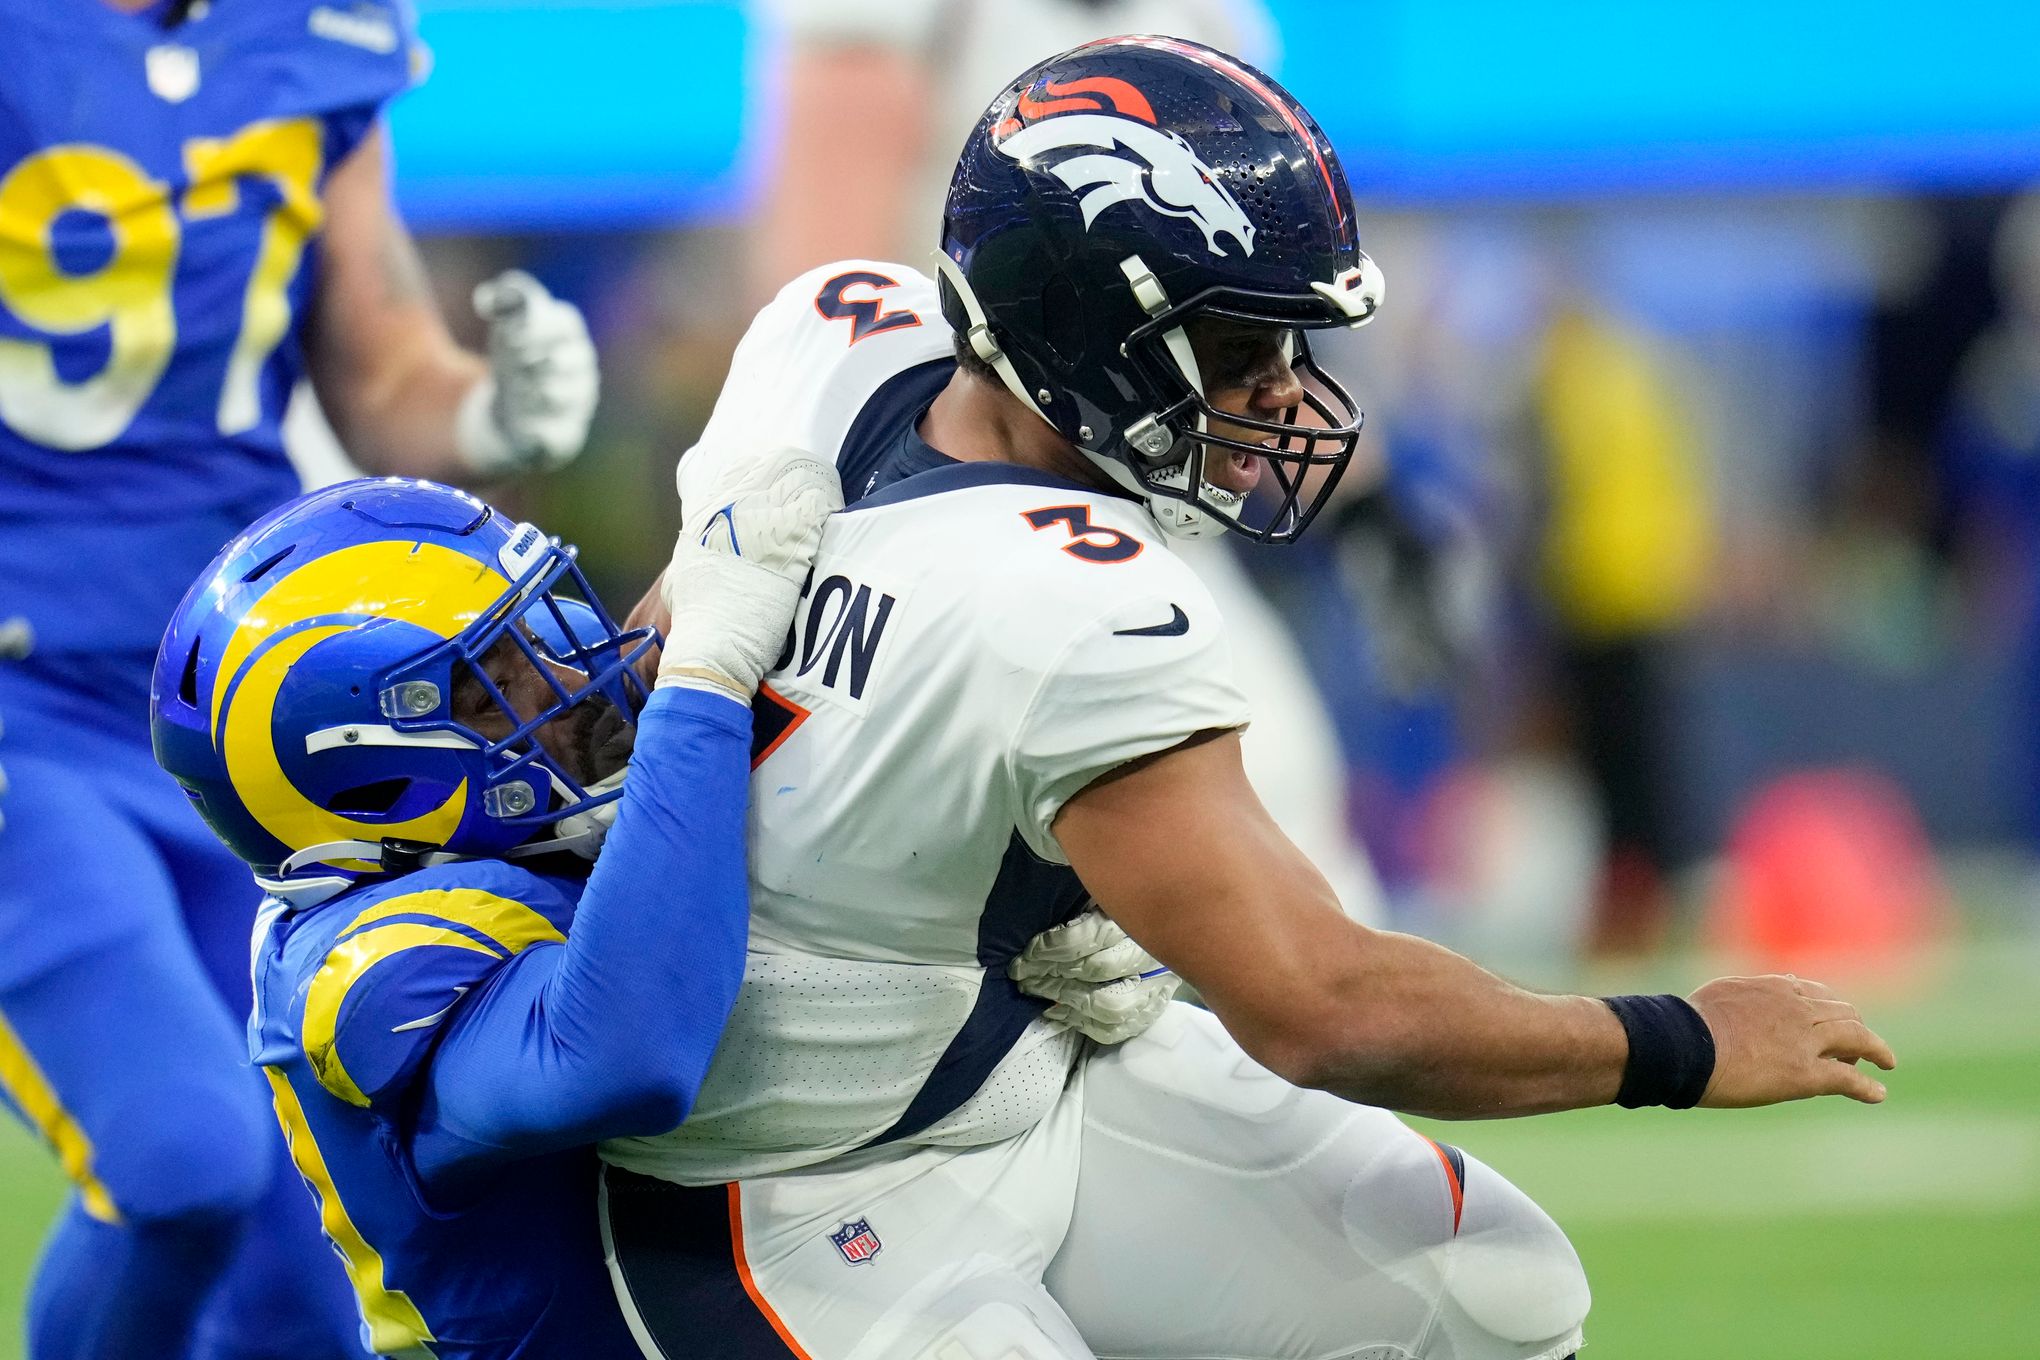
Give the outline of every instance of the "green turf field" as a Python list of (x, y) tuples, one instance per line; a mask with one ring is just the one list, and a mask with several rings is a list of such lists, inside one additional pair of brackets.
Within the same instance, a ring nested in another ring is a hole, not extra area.
[[(1928, 996), (1872, 1002), (1865, 1008), (1902, 1056), (1887, 1105), (1873, 1110), (1832, 1101), (1753, 1112), (1594, 1111), (1512, 1123), (1449, 1125), (1433, 1129), (1516, 1179), (1569, 1229), (1596, 1291), (1589, 1354), (1607, 1360), (2040, 1360), (2040, 943), (1978, 947)], [(43, 1225), (62, 1191), (42, 1150), (0, 1120), (0, 1360), (18, 1360), (20, 1293)], [(1695, 964), (1656, 979), (1661, 988), (1704, 977)]]

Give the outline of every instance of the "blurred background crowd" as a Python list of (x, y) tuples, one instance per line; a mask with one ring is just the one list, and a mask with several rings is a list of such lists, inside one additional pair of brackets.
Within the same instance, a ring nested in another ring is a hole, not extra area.
[(800, 268), (849, 255), (922, 263), (935, 236), (949, 159), (989, 94), (1036, 55), (1106, 32), (1162, 28), (1206, 39), (1264, 64), (1317, 114), (1339, 148), (1392, 291), (1381, 320), (1337, 349), (1333, 363), (1363, 397), (1372, 441), (1337, 509), (1302, 546), (1238, 553), (1245, 572), (1284, 625), (1327, 719), (1289, 744), (1335, 745), (1337, 778), (1310, 795), (1370, 857), (1387, 919), (1484, 953), (1547, 960), (1644, 953), (1693, 936), (1778, 957), (1840, 949), (1902, 959), (1945, 923), (1947, 866), (2014, 900), (2040, 828), (2040, 503), (2040, 199), (2040, 97), (2019, 54), (2040, 50), (2040, 21), (2016, 5), (1968, 5), (1969, 16), (1921, 33), (1905, 6), (1568, 7), (1558, 16), (1507, 5), (1228, 0), (884, 0), (547, 5), (424, 0), (421, 27), (437, 68), (393, 113), (400, 199), (451, 317), (476, 279), (516, 262), (586, 308), (604, 359), (606, 391), (587, 457), (517, 496), (518, 508), (581, 545), (598, 581), (625, 598), (655, 569), (674, 521), (670, 465), (701, 425), (749, 313)]

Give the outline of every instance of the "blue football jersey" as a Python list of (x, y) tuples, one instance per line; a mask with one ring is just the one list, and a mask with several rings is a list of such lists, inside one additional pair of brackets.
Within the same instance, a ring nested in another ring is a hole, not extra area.
[[(256, 1005), (250, 1029), (254, 1057), (269, 1079), (294, 1163), (319, 1201), (321, 1220), (356, 1289), (369, 1344), (378, 1354), (456, 1360), (572, 1355), (579, 1360), (634, 1360), (637, 1354), (610, 1288), (599, 1238), (593, 1149), (584, 1147), (504, 1161), (488, 1157), (504, 1135), (446, 1121), (424, 1072), (446, 1043), (451, 1017), (496, 1005), (494, 984), (520, 954), (562, 946), (584, 884), (489, 861), (472, 861), (372, 883), (296, 916), (275, 916), (258, 927), (255, 954)], [(528, 1081), (543, 1086), (547, 1073), (534, 1055)]]
[(381, 105), (408, 85), (424, 59), (402, 0), (199, 0), (183, 24), (118, 12), (102, 0), (0, 0), (0, 552), (0, 621), (25, 616), (43, 651), (152, 651), (179, 596), (224, 540), (299, 487), (282, 447), (280, 419), (304, 361), (297, 327), (311, 296), (325, 180), (373, 128)]

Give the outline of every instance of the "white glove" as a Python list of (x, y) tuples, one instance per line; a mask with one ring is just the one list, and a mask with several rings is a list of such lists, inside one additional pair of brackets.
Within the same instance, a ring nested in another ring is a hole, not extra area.
[(697, 504), (683, 507), (683, 526), (661, 588), (671, 617), (662, 652), (658, 685), (678, 684), (727, 694), (746, 704), (783, 648), (828, 515), (843, 507), (837, 471), (803, 450), (787, 448), (741, 461), (696, 487)]
[(1069, 922), (1040, 933), (1008, 966), (1008, 974), (1024, 993), (1055, 1002), (1043, 1015), (1103, 1044), (1119, 1044), (1143, 1032), (1158, 1019), (1178, 990), (1180, 980), (1095, 907)]
[(479, 285), (474, 292), (474, 309), (489, 325), (487, 347), (490, 372), (464, 399), (456, 420), (456, 437), (463, 459), (482, 476), (558, 467), (580, 454), (599, 395), (599, 375), (596, 352), (580, 309), (553, 296), (531, 275), (513, 269)]

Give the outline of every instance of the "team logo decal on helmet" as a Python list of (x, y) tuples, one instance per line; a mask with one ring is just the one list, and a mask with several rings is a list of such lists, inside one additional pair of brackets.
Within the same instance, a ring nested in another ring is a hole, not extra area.
[(450, 857), (535, 854), (598, 845), (646, 688), (634, 667), (656, 642), (650, 629), (621, 630), (602, 607), (568, 547), (454, 489), (399, 479), (363, 479), (312, 492), (272, 512), (223, 549), (180, 604), (159, 652), (150, 700), (154, 753), (223, 841), (253, 867), (268, 890), (309, 902), (360, 875), (395, 871)]
[[(376, 827), (307, 799), (282, 768), (272, 736), (277, 701), (294, 667), (322, 642), (376, 619), (412, 624), (447, 639), (483, 613), (511, 585), (507, 579), (436, 543), (374, 542), (346, 546), (276, 579), (236, 622), (219, 667), (221, 682), (212, 694), (210, 726), (214, 744), (252, 819), (283, 844), (293, 846), (383, 836), (440, 844), (459, 826), (466, 787), (464, 780), (442, 800), (405, 820)], [(392, 565), (431, 583), (407, 600), (378, 600), (355, 584), (387, 579)], [(337, 725), (331, 741), (360, 740), (361, 726)]]
[[(1019, 97), (1016, 114), (993, 133), (997, 151), (1018, 162), (1038, 161), (1056, 152), (1090, 150), (1095, 154), (1067, 155), (1048, 170), (1078, 197), (1086, 230), (1105, 209), (1131, 201), (1170, 217), (1187, 219), (1201, 229), (1209, 252), (1222, 258), (1230, 253), (1220, 238), (1229, 236), (1243, 254), (1252, 255), (1255, 229), (1238, 201), (1180, 135), (1157, 126), (1147, 99), (1126, 82), (1103, 77), (1058, 85), (1045, 79)], [(1062, 98), (1036, 99), (1037, 91)]]
[(1086, 44), (1036, 63), (995, 96), (961, 151), (946, 204), (936, 268), (945, 318), (956, 333), (959, 356), (1045, 421), (1172, 535), (1235, 532), (1269, 543), (1295, 540), (1327, 502), (1356, 449), (1362, 415), (1350, 394), (1313, 354), (1312, 335), (1367, 324), (1384, 296), (1380, 271), (1360, 248), (1352, 198), (1331, 143), (1309, 114), (1271, 78), (1225, 53), (1168, 36), (1132, 35)]

